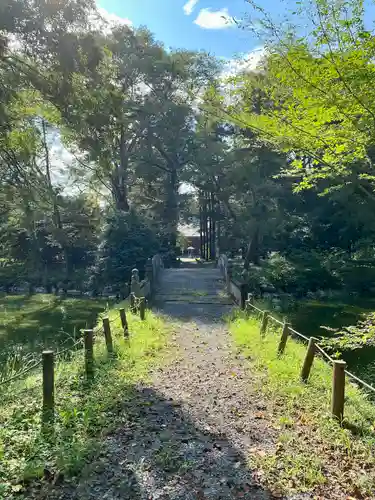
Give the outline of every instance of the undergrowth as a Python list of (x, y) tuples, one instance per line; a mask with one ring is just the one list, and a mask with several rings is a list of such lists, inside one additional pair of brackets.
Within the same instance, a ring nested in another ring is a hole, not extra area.
[(345, 415), (342, 427), (330, 416), (330, 399), (332, 374), (332, 368), (320, 358), (315, 359), (310, 378), (307, 384), (300, 382), (300, 371), (307, 347), (293, 339), (289, 338), (285, 352), (280, 358), (276, 354), (281, 332), (270, 324), (265, 338), (260, 337), (258, 319), (240, 317), (230, 322), (230, 328), (239, 350), (249, 359), (256, 386), (253, 390), (263, 393), (270, 411), (264, 418), (269, 418), (276, 436), (275, 445), (268, 449), (253, 449), (249, 459), (251, 465), (257, 469), (262, 482), (275, 491), (286, 493), (313, 491), (319, 494), (324, 491), (324, 498), (342, 498), (342, 492), (354, 498), (375, 498), (375, 407), (357, 387), (347, 381), (346, 388)]
[(128, 315), (130, 337), (130, 341), (124, 340), (118, 312), (114, 310), (109, 312), (115, 353), (110, 358), (107, 353), (102, 333), (97, 333), (94, 345), (95, 373), (93, 382), (87, 382), (84, 372), (84, 354), (82, 350), (68, 354), (69, 358), (57, 362), (55, 369), (55, 426), (46, 432), (41, 432), (41, 414), (42, 386), (41, 367), (25, 379), (0, 388), (0, 499), (29, 498), (29, 490), (36, 480), (46, 480), (54, 482), (60, 477), (78, 475), (85, 463), (97, 450), (102, 436), (110, 432), (119, 425), (124, 417), (122, 413), (122, 401), (130, 399), (136, 382), (146, 377), (152, 365), (161, 362), (167, 342), (166, 324), (148, 310), (146, 321), (142, 322), (136, 315)]

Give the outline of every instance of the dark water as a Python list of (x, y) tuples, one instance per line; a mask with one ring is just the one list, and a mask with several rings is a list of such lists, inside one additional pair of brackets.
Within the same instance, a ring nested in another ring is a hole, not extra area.
[[(321, 301), (315, 300), (300, 300), (292, 310), (285, 309), (285, 314), (290, 322), (296, 330), (308, 336), (312, 336), (320, 338), (333, 336), (335, 333), (325, 329), (322, 327), (336, 328), (340, 329), (345, 326), (355, 325), (366, 313), (375, 311), (375, 299), (344, 299), (336, 301), (332, 300)], [(375, 347), (365, 347), (353, 351), (344, 353), (342, 357), (348, 364), (348, 369), (367, 382), (373, 385), (375, 384)]]
[(40, 356), (41, 351), (45, 348), (51, 348), (56, 351), (62, 347), (67, 348), (74, 343), (76, 335), (80, 335), (80, 329), (93, 326), (96, 322), (99, 314), (103, 312), (109, 304), (107, 299), (71, 298), (64, 298), (46, 294), (38, 294), (29, 296), (15, 296), (8, 295), (0, 297), (0, 371), (8, 360), (16, 356), (21, 365), (26, 356), (33, 355)]

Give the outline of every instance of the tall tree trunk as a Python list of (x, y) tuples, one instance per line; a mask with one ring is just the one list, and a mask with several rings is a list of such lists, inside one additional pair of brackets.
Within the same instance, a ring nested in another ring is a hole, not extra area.
[(209, 228), (209, 224), (208, 217), (209, 219), (208, 209), (207, 196), (208, 195), (204, 194), (204, 218), (205, 238), (206, 243), (205, 248), (205, 260), (209, 260), (210, 256), (210, 245)]
[(129, 205), (127, 197), (127, 190), (120, 172), (121, 167), (117, 167), (111, 178), (111, 185), (112, 195), (115, 206), (115, 209), (127, 212), (129, 211)]
[(40, 252), (38, 240), (36, 234), (35, 220), (34, 216), (34, 212), (30, 205), (30, 204), (26, 194), (24, 197), (24, 210), (26, 225), (28, 231), (31, 236), (31, 251), (28, 255), (27, 261), (30, 266), (30, 270), (34, 276), (37, 276), (38, 282), (32, 283), (32, 288), (35, 286), (40, 284), (39, 280), (43, 275), (43, 261), (42, 263)]
[(58, 231), (58, 239), (62, 249), (64, 260), (65, 267), (64, 272), (66, 280), (69, 274), (69, 257), (68, 252), (66, 247), (65, 238), (63, 232), (63, 227), (61, 215), (57, 196), (52, 183), (50, 158), (49, 149), (47, 142), (46, 123), (44, 119), (42, 119), (43, 140), (43, 144), (45, 152), (45, 160), (46, 176), (48, 189), (53, 206), (53, 212), (54, 216), (53, 219), (55, 227)]
[(244, 270), (248, 270), (250, 266), (250, 262), (258, 266), (260, 261), (259, 246), (259, 242), (260, 234), (259, 226), (260, 225), (256, 224), (253, 235), (248, 245), (244, 265)]
[(126, 149), (126, 143), (125, 130), (124, 125), (121, 126), (120, 141), (120, 163), (117, 167), (114, 176), (112, 180), (113, 196), (117, 210), (129, 211), (128, 192), (128, 163), (129, 157), (128, 153)]
[(200, 197), (199, 203), (199, 207), (200, 225), (200, 257), (203, 257), (204, 247), (204, 242), (203, 223), (203, 219), (202, 204), (202, 200)]
[(216, 244), (217, 246), (216, 237), (216, 210), (214, 194), (212, 192), (211, 195), (211, 219), (212, 227), (211, 231), (212, 233), (211, 252), (211, 256), (212, 260), (216, 260)]
[(179, 217), (178, 202), (178, 192), (179, 186), (176, 165), (170, 165), (170, 170), (167, 183), (167, 196), (166, 213), (167, 231), (169, 239), (169, 243), (171, 250), (176, 250), (177, 244), (177, 238)]

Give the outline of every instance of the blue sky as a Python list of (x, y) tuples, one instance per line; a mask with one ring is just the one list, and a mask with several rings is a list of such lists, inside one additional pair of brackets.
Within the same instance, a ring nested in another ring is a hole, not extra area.
[[(134, 26), (145, 25), (168, 47), (181, 48), (196, 50), (203, 49), (219, 57), (231, 58), (251, 51), (261, 44), (249, 31), (243, 31), (231, 22), (230, 17), (242, 18), (245, 12), (249, 12), (249, 6), (245, 0), (97, 0), (100, 8), (104, 9), (109, 13), (129, 20)], [(262, 0), (261, 5), (271, 11), (283, 10), (285, 3), (281, 0)]]

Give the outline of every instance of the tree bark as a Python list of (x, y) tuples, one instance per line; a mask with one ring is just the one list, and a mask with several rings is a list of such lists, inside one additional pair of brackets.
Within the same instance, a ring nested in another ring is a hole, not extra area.
[(204, 218), (205, 238), (206, 242), (205, 249), (205, 260), (209, 261), (210, 255), (210, 246), (209, 225), (209, 218), (208, 209), (207, 196), (208, 195), (204, 194)]
[(250, 262), (258, 266), (260, 261), (259, 246), (259, 240), (260, 232), (258, 224), (257, 224), (254, 231), (253, 235), (248, 245), (244, 265), (244, 270), (248, 270), (250, 266)]
[(54, 223), (55, 226), (58, 231), (58, 239), (62, 249), (64, 259), (65, 267), (65, 277), (67, 280), (69, 273), (69, 268), (70, 264), (69, 259), (69, 255), (66, 247), (65, 240), (63, 233), (63, 227), (61, 215), (57, 196), (52, 183), (50, 163), (50, 159), (49, 150), (47, 142), (46, 123), (44, 119), (42, 119), (43, 140), (43, 144), (45, 152), (45, 158), (46, 176), (48, 189), (51, 199), (53, 205)]
[(204, 242), (203, 223), (203, 218), (202, 205), (202, 201), (200, 197), (199, 203), (199, 207), (200, 225), (200, 257), (204, 258), (203, 257), (204, 247)]
[(178, 200), (178, 192), (179, 186), (178, 179), (177, 170), (175, 165), (170, 165), (170, 169), (169, 178), (167, 182), (167, 194), (166, 213), (167, 231), (171, 250), (176, 250), (177, 242), (178, 223), (179, 219)]
[(217, 259), (216, 258), (216, 218), (215, 201), (213, 193), (211, 193), (211, 198), (210, 202), (211, 208), (211, 258), (213, 260)]
[(123, 124), (121, 125), (120, 140), (120, 162), (115, 171), (115, 175), (112, 179), (113, 195), (116, 207), (119, 210), (125, 211), (129, 211), (128, 192), (128, 164), (129, 156), (126, 147), (125, 129)]

